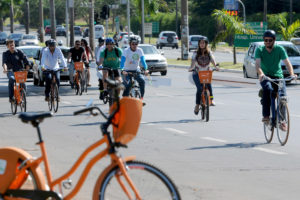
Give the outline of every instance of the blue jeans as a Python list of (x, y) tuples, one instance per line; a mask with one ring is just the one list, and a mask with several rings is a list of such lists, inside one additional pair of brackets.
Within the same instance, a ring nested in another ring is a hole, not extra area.
[[(141, 96), (143, 98), (145, 91), (145, 82), (144, 78), (141, 74), (140, 71), (127, 71), (130, 72), (138, 72), (135, 77), (135, 78), (138, 83), (140, 88)], [(130, 76), (128, 75), (125, 76), (127, 77), (123, 77), (123, 83), (125, 87), (125, 89), (123, 93), (123, 96), (129, 96), (130, 90), (132, 86), (132, 85), (130, 81)]]
[[(14, 94), (14, 84), (15, 80), (14, 73), (15, 72), (9, 71), (7, 73), (7, 78), (9, 79), (8, 83), (8, 87), (9, 97), (10, 99), (13, 98)], [(25, 90), (26, 92), (26, 84), (24, 83), (25, 84), (20, 84), (21, 87), (22, 85)]]
[[(45, 96), (48, 97), (49, 97), (50, 89), (51, 88), (52, 76), (51, 72), (47, 71), (44, 72), (46, 85), (45, 88)], [(53, 71), (54, 76), (55, 76), (58, 87), (59, 89), (60, 85), (60, 71)]]
[(278, 95), (281, 96), (286, 96), (286, 85), (284, 81), (283, 84), (282, 88), (278, 90), (278, 86), (275, 84), (267, 80), (265, 80), (260, 83), (262, 87), (263, 91), (262, 104), (262, 111), (263, 117), (269, 117), (270, 115), (270, 106), (272, 110), (272, 116), (274, 116), (276, 115), (275, 110), (275, 99), (278, 91)]
[[(200, 80), (197, 72), (193, 72), (193, 79), (197, 88), (196, 97), (196, 104), (200, 104), (200, 101), (203, 88), (203, 84), (200, 83)], [(210, 97), (213, 97), (212, 87), (211, 84), (206, 84), (208, 89), (210, 93)]]

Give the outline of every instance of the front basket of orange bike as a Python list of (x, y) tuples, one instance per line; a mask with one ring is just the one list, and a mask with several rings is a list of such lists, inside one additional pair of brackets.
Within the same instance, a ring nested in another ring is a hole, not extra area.
[(211, 83), (212, 79), (212, 71), (199, 71), (198, 74), (200, 81), (200, 83), (204, 84)]
[(18, 72), (14, 72), (15, 79), (17, 83), (25, 83), (27, 79), (27, 71), (16, 71)]
[[(127, 97), (123, 97), (120, 101), (120, 108), (119, 110), (114, 117), (112, 122), (117, 126), (113, 126), (113, 135), (115, 142), (119, 142), (122, 144), (126, 144), (136, 137), (140, 123), (142, 115), (142, 107), (143, 105), (141, 100), (134, 98)], [(114, 104), (111, 108), (111, 113), (115, 108), (116, 110), (116, 104)]]
[(83, 71), (84, 66), (83, 62), (74, 62), (74, 67), (76, 71)]

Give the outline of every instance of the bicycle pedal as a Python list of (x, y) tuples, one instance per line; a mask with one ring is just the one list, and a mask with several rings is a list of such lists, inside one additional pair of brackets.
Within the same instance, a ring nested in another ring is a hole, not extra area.
[(71, 189), (72, 185), (72, 180), (70, 179), (66, 179), (68, 180), (64, 180), (62, 183), (63, 187), (66, 189)]

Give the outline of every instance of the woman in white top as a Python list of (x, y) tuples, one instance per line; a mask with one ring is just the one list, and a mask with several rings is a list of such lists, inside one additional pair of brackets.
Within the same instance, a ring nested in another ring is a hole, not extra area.
[[(193, 79), (197, 88), (196, 97), (196, 105), (194, 111), (196, 115), (199, 113), (200, 105), (200, 100), (203, 87), (199, 80), (198, 71), (203, 71), (210, 70), (210, 66), (209, 68), (210, 63), (211, 63), (215, 66), (218, 71), (219, 69), (217, 66), (213, 56), (211, 52), (208, 48), (208, 41), (207, 37), (203, 36), (199, 39), (198, 43), (198, 47), (197, 51), (195, 51), (192, 57), (191, 67), (189, 68), (189, 72), (193, 72)], [(210, 94), (210, 99), (212, 100), (211, 105), (215, 105), (214, 101), (213, 100), (213, 94), (211, 84), (207, 84)]]

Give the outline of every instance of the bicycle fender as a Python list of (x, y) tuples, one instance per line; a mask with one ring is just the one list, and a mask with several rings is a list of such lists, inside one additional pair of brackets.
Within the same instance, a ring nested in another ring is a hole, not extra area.
[[(25, 160), (33, 158), (30, 154), (23, 150), (18, 148), (12, 147), (3, 147), (5, 148), (0, 148), (0, 194), (2, 194), (11, 186), (13, 182), (17, 179), (16, 174), (17, 165), (18, 165), (20, 161), (24, 161)], [(36, 166), (34, 166), (29, 169), (32, 171), (33, 175), (36, 179), (38, 189), (45, 190), (46, 190), (46, 183), (45, 178), (40, 167)]]
[[(103, 180), (109, 171), (113, 169), (116, 165), (117, 167), (117, 163), (112, 163), (104, 170), (103, 171), (97, 179), (94, 189), (93, 196), (93, 200), (99, 200), (99, 192), (101, 184)], [(136, 159), (136, 156), (131, 156), (124, 158), (123, 161), (128, 162), (128, 161), (132, 161)]]

